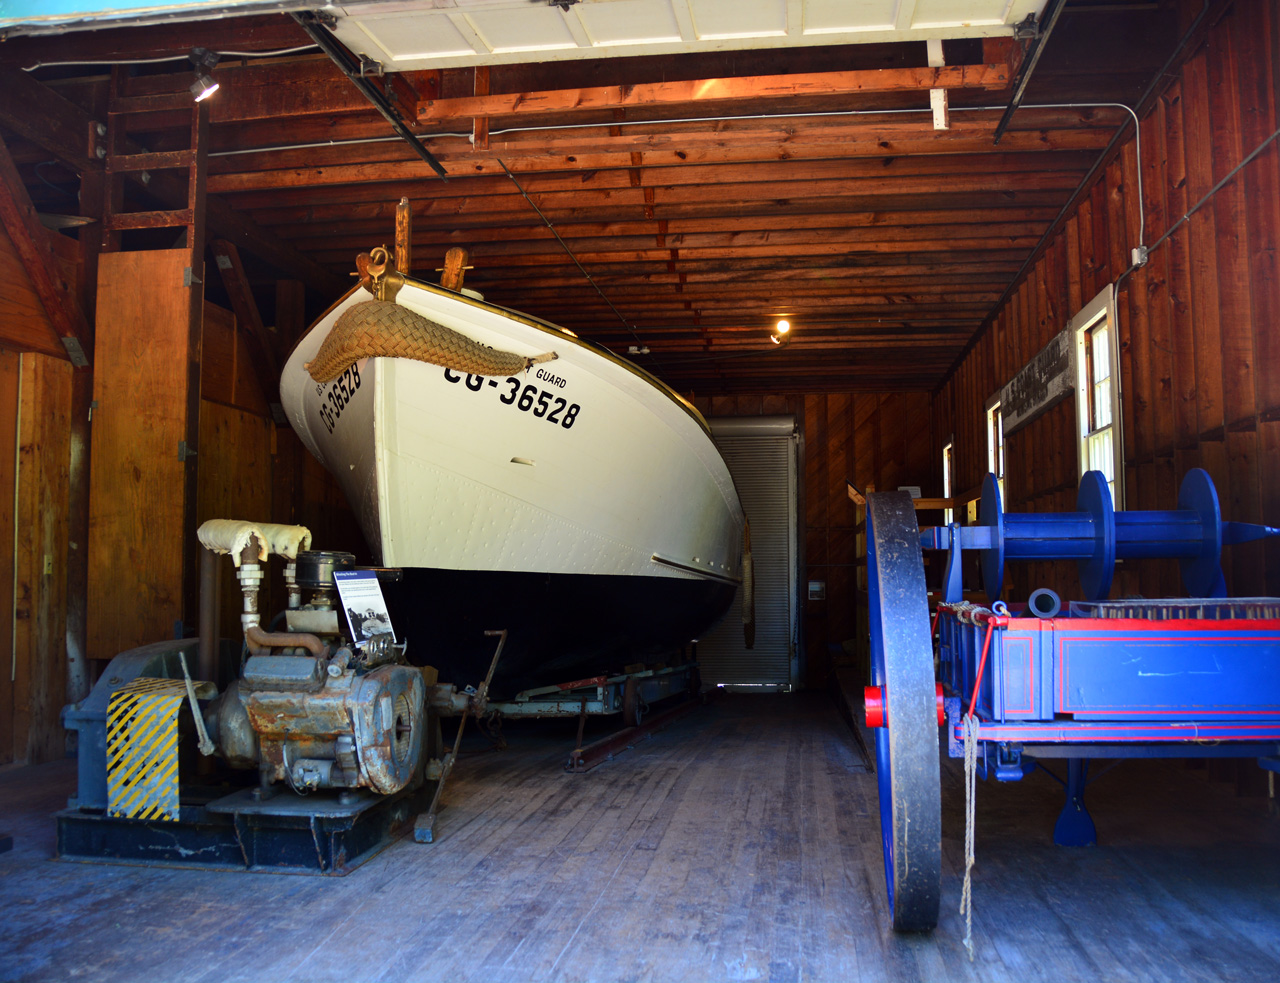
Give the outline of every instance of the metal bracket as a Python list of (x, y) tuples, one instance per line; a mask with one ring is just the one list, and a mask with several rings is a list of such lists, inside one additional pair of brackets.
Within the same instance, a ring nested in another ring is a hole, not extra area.
[(183, 274), (183, 286), (188, 288), (198, 284), (204, 283), (200, 278), (195, 275), (191, 267), (185, 267)]
[(1015, 25), (1013, 29), (1013, 39), (1021, 41), (1029, 40), (1038, 36), (1039, 32), (1039, 27), (1035, 13), (1028, 13), (1025, 19), (1021, 22)]
[(359, 56), (359, 73), (362, 78), (366, 78), (372, 76), (383, 77), (385, 73), (382, 63), (370, 58), (362, 52)]
[(78, 368), (88, 367), (89, 363), (82, 346), (79, 340), (73, 336), (62, 336), (60, 340), (70, 359), (73, 365)]
[(178, 446), (178, 458), (180, 462), (185, 462), (188, 458), (197, 456), (197, 450), (185, 440), (180, 440)]

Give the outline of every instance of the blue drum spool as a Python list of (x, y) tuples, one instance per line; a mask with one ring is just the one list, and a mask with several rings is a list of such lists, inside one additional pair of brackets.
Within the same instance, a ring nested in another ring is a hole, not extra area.
[[(1220, 565), (1222, 546), (1276, 535), (1280, 530), (1262, 525), (1222, 521), (1218, 495), (1209, 474), (1201, 468), (1189, 471), (1180, 486), (1177, 510), (1115, 511), (1104, 475), (1096, 471), (1086, 472), (1079, 485), (1076, 512), (1052, 514), (1004, 513), (995, 476), (986, 476), (979, 507), (978, 533), (959, 528), (961, 547), (978, 550), (985, 589), (992, 600), (1001, 596), (1005, 560), (1077, 560), (1083, 600), (1103, 600), (1109, 595), (1117, 559), (1138, 558), (1179, 559), (1183, 584), (1190, 597), (1226, 597), (1226, 586)], [(959, 551), (953, 548), (953, 562)]]

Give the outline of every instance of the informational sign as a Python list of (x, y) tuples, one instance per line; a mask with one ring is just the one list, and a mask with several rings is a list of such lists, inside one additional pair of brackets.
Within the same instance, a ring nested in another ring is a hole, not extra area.
[(1004, 386), (1000, 395), (1000, 407), (1003, 423), (1003, 432), (1006, 437), (1027, 424), (1053, 406), (1074, 393), (1076, 384), (1076, 348), (1074, 334), (1069, 328), (1059, 333)]
[(363, 647), (374, 635), (395, 634), (375, 570), (341, 570), (333, 572), (340, 599), (351, 633), (351, 637), (358, 647)]

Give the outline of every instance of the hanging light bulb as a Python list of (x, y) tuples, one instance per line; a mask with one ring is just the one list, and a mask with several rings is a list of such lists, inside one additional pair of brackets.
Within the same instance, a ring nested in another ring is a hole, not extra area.
[(780, 345), (789, 340), (789, 333), (791, 329), (790, 323), (784, 319), (780, 319), (776, 324), (773, 332), (770, 336), (771, 341), (776, 345)]

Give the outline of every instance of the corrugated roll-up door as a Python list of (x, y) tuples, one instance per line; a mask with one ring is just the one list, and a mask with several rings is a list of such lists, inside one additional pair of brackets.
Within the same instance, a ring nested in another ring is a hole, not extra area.
[(798, 443), (793, 416), (711, 419), (712, 433), (733, 478), (750, 526), (754, 569), (756, 630), (754, 648), (745, 648), (742, 620), (742, 591), (738, 593), (729, 612), (713, 630), (697, 642), (702, 682), (712, 685), (770, 686), (788, 690), (798, 681), (797, 569)]

